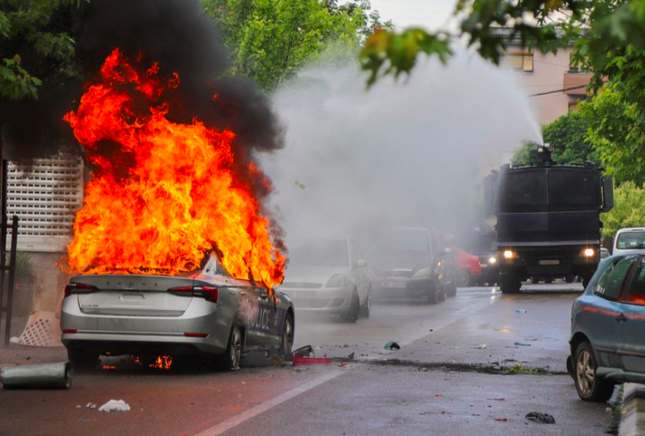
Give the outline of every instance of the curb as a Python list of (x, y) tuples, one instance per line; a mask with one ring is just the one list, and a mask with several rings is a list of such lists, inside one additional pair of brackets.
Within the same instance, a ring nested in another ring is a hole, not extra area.
[(623, 393), (623, 406), (620, 412), (620, 422), (618, 436), (624, 436), (641, 435), (645, 434), (645, 385), (630, 383), (625, 383)]

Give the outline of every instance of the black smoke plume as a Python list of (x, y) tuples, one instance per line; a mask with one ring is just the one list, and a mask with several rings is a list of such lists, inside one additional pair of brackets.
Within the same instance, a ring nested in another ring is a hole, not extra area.
[[(234, 144), (237, 161), (241, 165), (246, 165), (254, 159), (255, 152), (268, 152), (281, 148), (283, 143), (282, 130), (266, 96), (247, 78), (225, 75), (229, 65), (227, 53), (219, 38), (219, 34), (212, 20), (205, 15), (198, 0), (92, 0), (77, 17), (74, 27), (77, 37), (77, 57), (84, 77), (80, 80), (63, 83), (43, 92), (38, 101), (24, 101), (4, 106), (0, 111), (6, 158), (37, 157), (51, 155), (64, 145), (74, 147), (71, 128), (61, 120), (65, 113), (76, 108), (83, 89), (82, 83), (96, 77), (105, 58), (118, 46), (129, 59), (141, 56), (141, 66), (159, 62), (161, 77), (177, 72), (181, 83), (176, 93), (169, 93), (166, 99), (170, 106), (169, 119), (176, 122), (191, 122), (194, 117), (217, 129), (231, 129), (238, 135)], [(267, 184), (260, 180), (251, 183), (261, 196), (267, 193)]]

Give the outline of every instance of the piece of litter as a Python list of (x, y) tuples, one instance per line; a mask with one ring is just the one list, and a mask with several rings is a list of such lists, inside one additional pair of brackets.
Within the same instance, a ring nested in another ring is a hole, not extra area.
[(352, 353), (348, 355), (347, 359), (349, 360), (353, 360), (355, 356), (355, 354), (353, 351)]
[(487, 398), (488, 401), (498, 401), (502, 402), (506, 401), (505, 398)]
[(494, 418), (495, 421), (500, 422), (508, 422), (508, 419), (506, 418)]
[(279, 367), (280, 366), (288, 366), (286, 365), (290, 364), (281, 357), (275, 354), (272, 354), (269, 359), (269, 363), (273, 366)]
[(424, 367), (420, 368), (420, 371), (423, 372), (427, 372), (428, 370), (428, 368), (427, 367)]
[(244, 385), (247, 383), (244, 381), (242, 381), (241, 384)]
[(519, 342), (515, 342), (514, 345), (518, 346), (522, 346), (527, 347), (531, 346), (531, 344), (528, 344)]
[(532, 412), (528, 414), (527, 414), (525, 418), (530, 421), (546, 424), (555, 424), (555, 418), (549, 414), (546, 413)]
[(96, 409), (97, 407), (97, 405), (93, 403), (92, 404), (91, 402), (86, 404), (85, 408)]
[(515, 310), (515, 313), (527, 313), (527, 310), (521, 309), (519, 309), (519, 308)]
[(400, 350), (401, 348), (399, 344), (395, 342), (391, 341), (390, 341), (385, 344), (384, 349), (389, 350)]
[(116, 400), (112, 399), (98, 408), (98, 412), (123, 412), (131, 410), (129, 405), (125, 401), (121, 400)]
[(338, 366), (341, 367), (348, 367), (348, 363), (346, 362), (341, 362), (343, 363), (339, 363)]
[(83, 407), (81, 405), (77, 405), (76, 408), (80, 408), (79, 409)]
[(486, 344), (482, 344), (477, 348), (482, 349), (486, 349), (487, 345)]
[(439, 393), (435, 393), (434, 396), (437, 397), (441, 397), (441, 394)]

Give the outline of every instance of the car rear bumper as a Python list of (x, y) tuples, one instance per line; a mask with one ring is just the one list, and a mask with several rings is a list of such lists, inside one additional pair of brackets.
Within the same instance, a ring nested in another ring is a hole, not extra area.
[(353, 289), (335, 288), (327, 288), (323, 290), (299, 289), (295, 288), (287, 289), (279, 289), (290, 297), (297, 313), (318, 313), (337, 314), (345, 312), (349, 310)]
[[(222, 306), (194, 299), (182, 315), (173, 317), (133, 316), (101, 315), (84, 313), (80, 309), (77, 298), (73, 295), (65, 299), (61, 313), (62, 343), (68, 348), (84, 348), (101, 353), (109, 352), (115, 355), (122, 354), (135, 354), (145, 350), (155, 351), (174, 350), (174, 354), (181, 352), (192, 354), (197, 352), (215, 354), (223, 354), (226, 349), (233, 317)], [(206, 337), (189, 337), (185, 334), (206, 334)]]

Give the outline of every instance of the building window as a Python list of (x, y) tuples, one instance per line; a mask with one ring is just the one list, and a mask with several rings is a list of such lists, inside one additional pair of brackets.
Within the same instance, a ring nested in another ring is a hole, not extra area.
[(504, 63), (515, 70), (525, 72), (534, 72), (534, 67), (533, 52), (508, 52), (504, 58)]
[(576, 60), (573, 54), (574, 53), (570, 53), (569, 66), (569, 73), (581, 73), (581, 74), (590, 72), (580, 61)]

